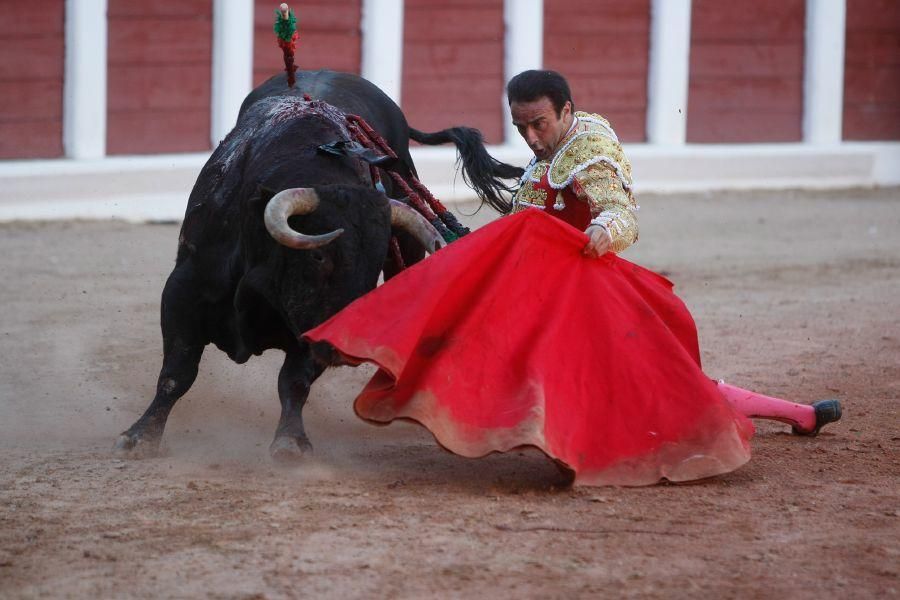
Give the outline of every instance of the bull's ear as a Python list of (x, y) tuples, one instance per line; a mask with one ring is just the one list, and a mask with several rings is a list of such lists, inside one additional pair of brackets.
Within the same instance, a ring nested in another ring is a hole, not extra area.
[(264, 215), (267, 204), (277, 192), (258, 183), (256, 189), (248, 194), (242, 201), (240, 209), (241, 217), (239, 221), (240, 243), (244, 261), (251, 266), (266, 260), (271, 248), (277, 245), (268, 233), (264, 225)]
[(272, 197), (277, 194), (277, 191), (260, 184), (257, 189), (257, 194), (260, 200), (264, 205), (267, 204)]
[(249, 203), (253, 213), (261, 216), (264, 212), (267, 205), (273, 196), (277, 194), (277, 191), (271, 189), (261, 184), (257, 186), (256, 193), (250, 198)]

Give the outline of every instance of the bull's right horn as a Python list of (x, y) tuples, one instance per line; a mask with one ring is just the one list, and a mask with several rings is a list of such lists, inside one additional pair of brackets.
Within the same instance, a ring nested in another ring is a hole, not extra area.
[(408, 232), (431, 254), (448, 244), (437, 231), (420, 213), (399, 201), (392, 199), (390, 200), (392, 215), (391, 222), (392, 226), (400, 227)]
[(288, 223), (288, 217), (295, 215), (309, 214), (318, 207), (319, 201), (318, 196), (313, 188), (291, 188), (279, 192), (269, 200), (266, 206), (264, 216), (265, 226), (272, 237), (281, 244), (294, 249), (313, 249), (327, 244), (342, 234), (344, 229), (338, 229), (327, 234), (315, 235), (306, 235), (293, 230)]

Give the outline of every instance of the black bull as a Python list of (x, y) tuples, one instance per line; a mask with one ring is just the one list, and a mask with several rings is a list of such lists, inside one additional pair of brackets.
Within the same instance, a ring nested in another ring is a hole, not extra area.
[[(503, 210), (500, 191), (506, 189), (502, 179), (516, 176), (522, 171), (489, 157), (476, 130), (455, 128), (428, 135), (410, 128), (398, 106), (374, 85), (353, 75), (321, 71), (298, 73), (296, 87), (289, 89), (282, 74), (257, 87), (243, 102), (236, 127), (217, 148), (202, 169), (190, 195), (179, 239), (176, 264), (164, 287), (160, 308), (164, 358), (154, 399), (143, 415), (117, 439), (116, 448), (125, 453), (155, 453), (172, 407), (193, 384), (204, 347), (212, 342), (238, 364), (273, 347), (286, 352), (277, 381), (282, 411), (270, 452), (278, 460), (296, 460), (310, 447), (301, 416), (312, 383), (328, 365), (298, 335), (323, 322), (358, 297), (373, 289), (387, 260), (393, 215), (420, 229), (418, 238), (398, 230), (404, 257), (410, 263), (424, 256), (423, 245), (435, 245), (434, 230), (417, 215), (410, 215), (373, 188), (368, 164), (352, 154), (342, 156), (320, 152), (319, 145), (349, 140), (347, 130), (321, 112), (307, 110), (303, 94), (364, 118), (393, 148), (399, 159), (389, 167), (406, 177), (416, 172), (409, 154), (409, 138), (425, 143), (456, 142), (466, 178), (484, 201)], [(289, 210), (284, 218), (282, 236), (298, 238), (297, 231), (314, 236), (312, 242), (289, 247), (275, 240), (266, 215), (286, 195), (311, 200), (312, 209)], [(343, 229), (343, 233), (324, 245), (314, 237)], [(388, 178), (384, 178), (388, 194), (394, 195)]]

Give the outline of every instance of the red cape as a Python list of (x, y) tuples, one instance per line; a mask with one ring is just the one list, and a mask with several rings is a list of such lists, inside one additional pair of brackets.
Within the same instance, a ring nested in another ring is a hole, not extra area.
[(383, 424), (397, 418), (413, 419), (428, 428), (445, 448), (469, 458), (531, 444), (575, 471), (577, 484), (646, 485), (665, 479), (679, 482), (728, 472), (749, 461), (753, 424), (730, 408), (701, 368), (694, 320), (667, 279), (611, 253), (597, 260), (581, 255), (587, 236), (574, 228), (535, 209), (498, 220), (456, 242), (359, 299), (325, 323), (303, 335), (309, 341), (328, 341), (351, 363), (374, 362), (380, 369), (354, 402), (359, 417)]

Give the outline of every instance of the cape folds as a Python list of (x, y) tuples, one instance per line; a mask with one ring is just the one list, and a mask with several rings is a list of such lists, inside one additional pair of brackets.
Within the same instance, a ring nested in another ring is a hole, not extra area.
[(499, 220), (457, 241), (358, 300), (320, 326), (303, 335), (309, 341), (328, 341), (351, 363), (374, 362), (380, 369), (357, 398), (354, 409), (362, 419), (383, 423), (399, 418), (413, 419), (429, 429), (441, 445), (458, 454), (472, 458), (531, 444), (575, 471), (575, 484), (647, 485), (663, 479), (682, 481), (726, 473), (749, 461), (753, 424), (730, 408), (701, 369), (696, 329), (690, 314), (665, 278), (612, 254), (593, 260), (580, 254), (587, 237), (575, 228), (538, 210), (528, 210)]

